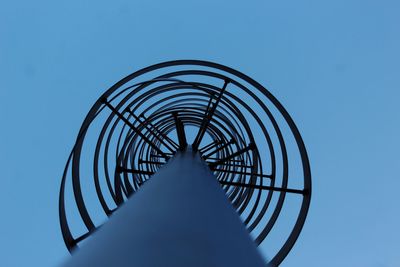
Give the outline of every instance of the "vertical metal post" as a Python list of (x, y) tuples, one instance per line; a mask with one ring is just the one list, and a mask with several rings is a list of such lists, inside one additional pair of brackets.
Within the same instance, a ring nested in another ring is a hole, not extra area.
[(173, 116), (175, 121), (177, 134), (178, 139), (179, 143), (179, 149), (182, 151), (186, 149), (187, 145), (186, 137), (184, 127), (182, 120), (178, 117), (178, 113), (174, 111)]
[(189, 150), (180, 152), (158, 171), (154, 175), (146, 184), (118, 209), (102, 227), (90, 236), (63, 267), (112, 266), (124, 267), (130, 266), (153, 267), (158, 266), (191, 267), (218, 266), (240, 267), (247, 266), (257, 267), (266, 265), (241, 220), (222, 190), (216, 178), (199, 155)]

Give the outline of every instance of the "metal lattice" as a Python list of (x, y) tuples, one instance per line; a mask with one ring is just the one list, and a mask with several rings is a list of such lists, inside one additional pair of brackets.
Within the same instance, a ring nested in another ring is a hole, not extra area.
[[(257, 244), (263, 244), (276, 225), (277, 220), (285, 211), (285, 200), (289, 194), (297, 197), (300, 204), (296, 207), (289, 207), (291, 214), (295, 208), (296, 217), (292, 227), (286, 231), (284, 240), (270, 262), (277, 266), (287, 255), (296, 241), (304, 224), (310, 203), (311, 191), (311, 177), (309, 163), (305, 147), (299, 132), (289, 114), (272, 94), (261, 85), (244, 74), (225, 66), (209, 62), (193, 60), (179, 60), (157, 64), (138, 71), (121, 80), (105, 92), (91, 108), (82, 125), (66, 166), (62, 180), (59, 206), (61, 227), (65, 244), (70, 251), (100, 226), (102, 221), (98, 219), (99, 210), (92, 211), (85, 199), (85, 188), (93, 186), (102, 214), (109, 216), (144, 184), (178, 151), (186, 149), (189, 132), (193, 135), (192, 149), (200, 154), (213, 172)], [(82, 221), (86, 232), (73, 231), (69, 221), (73, 220), (65, 205), (66, 192), (73, 194), (79, 214), (78, 219)], [(67, 183), (71, 183), (73, 190), (66, 190)], [(295, 187), (290, 186), (293, 179)]]

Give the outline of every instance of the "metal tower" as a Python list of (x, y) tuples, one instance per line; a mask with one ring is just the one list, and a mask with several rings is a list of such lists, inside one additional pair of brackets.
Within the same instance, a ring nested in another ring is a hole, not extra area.
[[(65, 168), (61, 184), (59, 204), (60, 225), (66, 246), (73, 256), (64, 266), (253, 266), (278, 266), (291, 250), (301, 231), (309, 208), (311, 193), (311, 172), (305, 147), (298, 130), (288, 113), (275, 97), (261, 85), (241, 72), (216, 63), (194, 60), (179, 60), (157, 64), (138, 71), (122, 79), (105, 92), (92, 106), (81, 127)], [(260, 254), (257, 245), (269, 254), (264, 257)]]

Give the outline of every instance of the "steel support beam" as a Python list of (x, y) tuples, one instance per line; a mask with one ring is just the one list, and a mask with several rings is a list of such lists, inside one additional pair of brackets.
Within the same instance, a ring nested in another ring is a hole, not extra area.
[(229, 267), (250, 266), (255, 267), (267, 266), (242, 222), (210, 169), (197, 153), (187, 150), (178, 153), (158, 171), (150, 179), (117, 210), (112, 214), (107, 222), (85, 240), (81, 246), (63, 266), (68, 267), (85, 267), (90, 266), (103, 267), (108, 266), (129, 267), (133, 266), (150, 267), (163, 266), (186, 267), (223, 266)]
[(186, 137), (183, 123), (181, 119), (179, 117), (177, 112), (174, 112), (173, 115), (176, 126), (176, 130), (179, 143), (179, 148), (181, 151), (186, 149), (187, 145)]

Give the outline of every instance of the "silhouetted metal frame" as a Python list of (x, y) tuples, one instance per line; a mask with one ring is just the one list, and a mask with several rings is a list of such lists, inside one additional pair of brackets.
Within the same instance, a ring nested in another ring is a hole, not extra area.
[[(157, 64), (138, 71), (122, 79), (105, 92), (91, 108), (81, 127), (75, 144), (68, 158), (61, 182), (59, 202), (60, 224), (65, 244), (70, 251), (77, 247), (77, 243), (83, 240), (99, 227), (92, 220), (83, 199), (80, 183), (80, 156), (87, 130), (95, 118), (105, 109), (111, 112), (103, 126), (98, 138), (94, 155), (93, 171), (95, 188), (100, 203), (106, 215), (110, 216), (115, 209), (109, 206), (104, 197), (99, 181), (99, 167), (103, 165), (108, 192), (117, 207), (137, 190), (179, 149), (184, 145), (182, 127), (191, 125), (200, 128), (195, 140), (195, 146), (215, 173), (231, 202), (240, 214), (250, 208), (244, 222), (250, 232), (259, 226), (269, 206), (274, 192), (280, 195), (269, 220), (255, 240), (258, 245), (265, 239), (274, 225), (280, 213), (287, 193), (297, 194), (302, 197), (302, 203), (294, 226), (282, 247), (269, 263), (279, 265), (289, 252), (298, 238), (304, 224), (310, 203), (311, 195), (311, 173), (306, 148), (297, 127), (288, 113), (276, 98), (260, 84), (244, 74), (231, 68), (211, 62), (195, 60), (178, 60)], [(288, 158), (284, 138), (278, 124), (270, 110), (257, 95), (235, 78), (245, 81), (264, 95), (280, 113), (291, 130), (299, 151), (303, 170), (303, 189), (288, 188)], [(259, 116), (241, 99), (227, 89), (228, 84), (235, 85), (257, 102), (271, 122), (279, 143), (282, 165), (282, 187), (275, 187), (276, 168), (274, 146), (268, 131)], [(78, 237), (74, 238), (70, 230), (65, 209), (65, 184), (70, 168), (74, 198), (80, 215), (87, 229), (86, 233)], [(272, 173), (268, 174), (263, 173), (262, 163), (259, 156), (259, 151), (251, 132), (251, 126), (232, 100), (238, 103), (251, 115), (263, 132), (270, 153)], [(108, 153), (105, 153), (100, 166), (101, 147), (108, 151), (113, 135), (121, 122), (125, 122), (120, 131), (115, 157), (116, 170), (108, 170)], [(121, 90), (122, 86), (147, 73), (179, 66), (187, 69), (165, 73), (149, 80), (131, 85)], [(215, 78), (223, 82), (220, 87), (208, 83), (185, 81), (179, 78), (187, 75)], [(159, 98), (143, 112), (137, 113), (138, 107), (154, 98)], [(200, 148), (199, 146), (206, 131), (214, 141)], [(177, 128), (181, 140), (177, 143), (167, 136)], [(128, 93), (115, 107), (113, 101), (124, 94)], [(157, 106), (158, 110), (145, 118), (146, 112)], [(262, 192), (268, 192), (266, 199), (261, 203)], [(207, 70), (190, 68), (190, 66), (207, 68)], [(192, 89), (197, 90), (188, 92), (178, 89)], [(268, 179), (269, 185), (263, 184), (263, 179)], [(167, 92), (174, 92), (174, 94), (162, 97)], [(254, 219), (258, 207), (262, 208)], [(169, 151), (160, 151), (163, 146)], [(114, 176), (113, 183), (109, 172)], [(255, 193), (256, 199), (250, 202)], [(179, 114), (178, 120), (173, 114)], [(138, 92), (144, 92), (138, 97)], [(127, 167), (132, 166), (137, 169)]]

